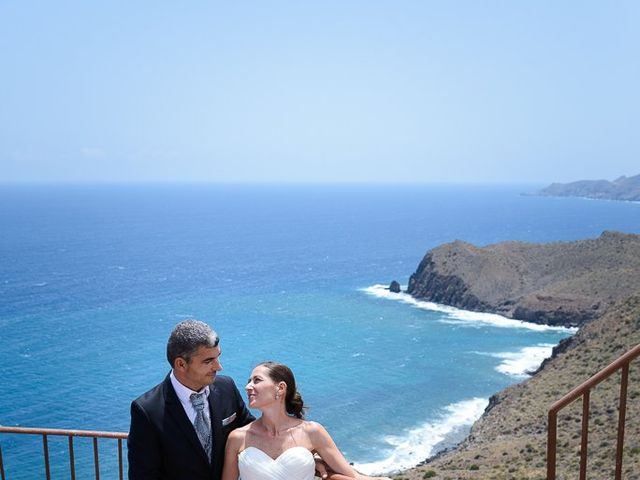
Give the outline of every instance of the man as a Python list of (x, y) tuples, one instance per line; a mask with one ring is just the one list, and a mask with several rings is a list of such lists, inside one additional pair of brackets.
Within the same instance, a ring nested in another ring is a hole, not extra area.
[(169, 338), (167, 346), (167, 359), (173, 369), (164, 381), (132, 402), (131, 407), (131, 421), (128, 444), (129, 480), (163, 479), (180, 480), (219, 480), (222, 470), (226, 440), (231, 431), (254, 420), (232, 379), (216, 374), (221, 370), (219, 336), (206, 324), (196, 320), (187, 320), (176, 325)]

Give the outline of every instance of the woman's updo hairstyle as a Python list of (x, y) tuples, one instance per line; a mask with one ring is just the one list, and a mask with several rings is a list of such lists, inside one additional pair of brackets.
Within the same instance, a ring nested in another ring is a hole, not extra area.
[(302, 398), (296, 387), (295, 379), (293, 373), (289, 367), (281, 363), (270, 361), (259, 363), (259, 365), (267, 369), (269, 377), (276, 383), (283, 382), (286, 384), (285, 407), (287, 413), (300, 419), (304, 418), (304, 412), (306, 409)]

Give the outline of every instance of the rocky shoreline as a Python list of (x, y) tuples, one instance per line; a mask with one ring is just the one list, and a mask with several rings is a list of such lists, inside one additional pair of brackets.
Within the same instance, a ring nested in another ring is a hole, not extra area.
[[(596, 239), (545, 244), (506, 242), (481, 248), (458, 241), (438, 247), (428, 252), (409, 281), (408, 292), (417, 298), (466, 309), (500, 314), (511, 318), (555, 325), (580, 326), (576, 335), (561, 342), (533, 376), (492, 396), (484, 414), (473, 426), (467, 438), (455, 448), (440, 452), (417, 467), (397, 475), (395, 479), (546, 479), (546, 421), (548, 408), (552, 403), (640, 342), (640, 235), (605, 232)], [(612, 467), (615, 463), (615, 439), (619, 382), (616, 378), (599, 385), (592, 395), (589, 453), (591, 478), (612, 478)], [(628, 479), (640, 479), (640, 368), (631, 371), (624, 465)], [(559, 425), (558, 478), (573, 478), (578, 459), (581, 405), (573, 405), (561, 414)]]
[(634, 291), (640, 270), (640, 236), (615, 232), (604, 232), (599, 238), (587, 240), (541, 244), (518, 242), (505, 242), (483, 247), (478, 247), (458, 240), (429, 250), (409, 280), (407, 292), (416, 298), (474, 311), (496, 313), (511, 318), (549, 325), (574, 327), (582, 325), (600, 316), (611, 305), (627, 297)]

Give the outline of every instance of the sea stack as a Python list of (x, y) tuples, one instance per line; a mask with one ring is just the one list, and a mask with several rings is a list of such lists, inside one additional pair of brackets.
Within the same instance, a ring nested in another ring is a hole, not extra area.
[(394, 293), (399, 293), (401, 292), (400, 283), (395, 280), (394, 280), (390, 283), (389, 288), (389, 290)]

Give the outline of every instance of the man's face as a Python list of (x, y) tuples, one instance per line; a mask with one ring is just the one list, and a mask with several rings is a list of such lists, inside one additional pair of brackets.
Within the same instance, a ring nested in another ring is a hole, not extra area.
[(210, 347), (200, 346), (192, 356), (190, 362), (186, 362), (181, 356), (175, 362), (174, 373), (180, 382), (192, 390), (198, 391), (214, 382), (217, 372), (222, 370), (220, 359), (221, 351), (220, 346), (214, 347)]

